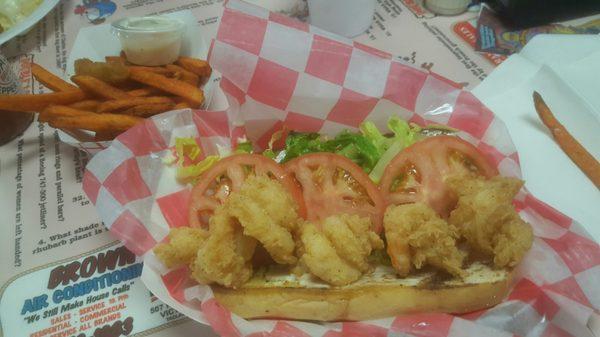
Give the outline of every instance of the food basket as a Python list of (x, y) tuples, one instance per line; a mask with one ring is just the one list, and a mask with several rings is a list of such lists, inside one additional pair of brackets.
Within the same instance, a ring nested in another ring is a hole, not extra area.
[(279, 320), (246, 320), (228, 311), (216, 301), (209, 286), (199, 285), (190, 279), (188, 268), (166, 269), (154, 256), (152, 248), (166, 237), (170, 228), (186, 225), (190, 187), (176, 182), (174, 168), (164, 164), (163, 159), (170, 154), (177, 137), (196, 137), (206, 156), (230, 147), (241, 137), (246, 137), (259, 147), (265, 147), (272, 134), (284, 125), (298, 131), (313, 131), (333, 135), (344, 129), (354, 129), (364, 120), (374, 121), (381, 129), (390, 116), (397, 116), (418, 124), (434, 123), (447, 125), (462, 130), (459, 135), (479, 148), (499, 170), (502, 175), (520, 177), (519, 158), (504, 124), (469, 92), (457, 88), (453, 82), (408, 65), (387, 53), (346, 39), (278, 14), (235, 0), (226, 2), (217, 35), (210, 48), (209, 63), (223, 76), (220, 85), (230, 104), (226, 111), (185, 110), (158, 115), (122, 134), (106, 149), (96, 154), (89, 163), (84, 177), (83, 188), (111, 233), (144, 260), (143, 280), (152, 293), (172, 307), (194, 320), (211, 326), (218, 333), (225, 336), (561, 336), (592, 336), (586, 325), (600, 304), (597, 284), (600, 279), (600, 249), (578, 223), (538, 200), (523, 188), (514, 202), (521, 217), (532, 225), (535, 237), (532, 248), (517, 270), (513, 289), (502, 303), (492, 308), (459, 316), (439, 313), (414, 314), (359, 322), (320, 323)]

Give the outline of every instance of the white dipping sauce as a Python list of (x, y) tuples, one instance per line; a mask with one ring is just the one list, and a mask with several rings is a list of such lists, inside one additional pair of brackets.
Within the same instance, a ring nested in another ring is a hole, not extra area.
[(112, 23), (113, 31), (119, 38), (124, 52), (128, 61), (134, 64), (146, 66), (158, 66), (173, 63), (178, 57), (180, 53), (185, 25), (182, 21), (160, 16), (150, 16), (146, 17), (135, 17), (125, 18)]

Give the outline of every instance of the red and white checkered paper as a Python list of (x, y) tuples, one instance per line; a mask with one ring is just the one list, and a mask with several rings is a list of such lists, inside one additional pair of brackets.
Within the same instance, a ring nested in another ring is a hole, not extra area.
[(298, 131), (315, 131), (332, 135), (343, 129), (354, 128), (364, 120), (370, 120), (383, 128), (389, 117), (395, 115), (420, 124), (436, 122), (464, 130), (460, 135), (474, 144), (507, 176), (520, 176), (518, 157), (504, 124), (469, 92), (460, 89), (451, 81), (410, 66), (385, 53), (240, 1), (230, 0), (225, 7), (216, 39), (211, 46), (210, 64), (224, 76), (220, 84), (230, 103), (228, 111), (174, 111), (157, 116), (119, 136), (107, 149), (99, 153), (89, 162), (82, 186), (111, 232), (136, 254), (144, 256), (145, 266), (142, 278), (150, 290), (162, 300), (193, 319), (212, 326), (214, 330), (225, 336), (542, 336), (591, 336), (585, 324), (600, 305), (600, 249), (579, 224), (523, 191), (515, 201), (521, 216), (533, 226), (535, 234), (533, 247), (520, 266), (514, 288), (504, 302), (491, 309), (459, 316), (444, 314), (414, 314), (369, 321), (320, 324), (279, 320), (244, 320), (219, 305), (213, 297), (210, 287), (198, 285), (190, 279), (187, 267), (168, 271), (152, 254), (152, 247), (166, 238), (169, 228), (187, 225), (187, 204), (191, 188), (177, 183), (173, 169), (160, 160), (169, 152), (177, 137), (196, 137), (207, 155), (229, 147), (243, 134), (260, 146), (264, 146), (274, 131), (285, 125)]

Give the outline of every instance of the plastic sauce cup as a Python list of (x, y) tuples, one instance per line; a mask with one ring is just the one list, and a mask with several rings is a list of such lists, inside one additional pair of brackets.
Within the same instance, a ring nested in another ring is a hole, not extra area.
[(119, 38), (123, 50), (128, 61), (134, 64), (146, 66), (158, 66), (173, 63), (179, 57), (185, 25), (182, 21), (162, 16), (148, 16), (146, 17), (131, 17), (122, 19), (117, 21), (112, 24), (113, 33)]
[(365, 32), (370, 26), (373, 20), (373, 16), (375, 11), (375, 0), (308, 0), (308, 4), (311, 24), (334, 33), (350, 38), (357, 36)]

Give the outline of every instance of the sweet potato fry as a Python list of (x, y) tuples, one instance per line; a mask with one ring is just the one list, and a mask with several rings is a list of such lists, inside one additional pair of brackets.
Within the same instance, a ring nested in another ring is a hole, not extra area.
[(69, 91), (34, 95), (28, 94), (6, 95), (0, 95), (0, 110), (31, 112), (38, 112), (51, 105), (64, 105), (73, 103), (86, 99), (86, 94), (82, 91), (78, 89), (75, 91)]
[(107, 56), (106, 55), (105, 60), (107, 63), (111, 63), (115, 62), (116, 63), (120, 63), (124, 65), (127, 63), (126, 59), (120, 56)]
[(204, 94), (200, 89), (185, 82), (168, 78), (161, 75), (143, 70), (131, 69), (130, 74), (131, 78), (134, 80), (170, 93), (185, 98), (193, 106), (200, 106), (204, 100)]
[(94, 141), (109, 141), (114, 139), (122, 132), (120, 132), (101, 131), (95, 133)]
[(70, 108), (83, 110), (95, 112), (98, 106), (101, 102), (102, 101), (96, 100), (91, 99), (89, 100), (85, 100), (71, 104), (69, 106)]
[(570, 158), (588, 177), (600, 190), (600, 163), (577, 141), (555, 117), (550, 109), (543, 100), (539, 93), (534, 92), (533, 96), (535, 108), (540, 118), (552, 134), (555, 140), (561, 148)]
[(76, 91), (80, 89), (76, 86), (67, 82), (43, 68), (43, 67), (35, 63), (32, 63), (31, 66), (32, 75), (41, 83), (50, 90), (55, 91)]
[(136, 97), (140, 97), (153, 96), (151, 95), (157, 96), (165, 93), (156, 88), (150, 87), (143, 87), (141, 88), (140, 88), (128, 91), (127, 94), (130, 96)]
[(74, 128), (88, 130), (98, 132), (122, 132), (145, 120), (139, 117), (116, 114), (95, 114), (91, 115), (88, 115), (72, 117), (61, 117), (50, 120), (49, 125), (55, 128)]
[(102, 113), (111, 112), (129, 108), (141, 105), (166, 104), (170, 104), (174, 105), (173, 100), (167, 97), (161, 96), (155, 97), (137, 97), (125, 99), (108, 101), (101, 103), (97, 109), (97, 112)]
[(182, 80), (183, 82), (182, 75), (180, 72), (176, 72), (171, 76), (167, 76), (167, 77), (178, 80)]
[(90, 115), (95, 115), (94, 112), (71, 108), (72, 107), (58, 105), (54, 105), (46, 108), (39, 114), (38, 119), (39, 122), (48, 122), (55, 118), (64, 117), (76, 117)]
[(129, 70), (142, 70), (166, 76), (172, 76), (175, 72), (171, 70), (161, 67), (140, 66), (128, 66)]
[(145, 118), (161, 113), (172, 110), (175, 105), (174, 103), (161, 103), (157, 104), (150, 104), (138, 105), (130, 108), (122, 112), (124, 114), (141, 117)]
[(81, 89), (94, 95), (108, 99), (125, 99), (131, 97), (124, 91), (113, 86), (94, 77), (83, 75), (76, 75), (71, 78), (72, 81), (78, 85)]
[(185, 69), (196, 74), (201, 77), (206, 77), (210, 76), (212, 70), (207, 61), (202, 60), (189, 57), (180, 56), (176, 62), (179, 65)]
[(84, 58), (82, 59), (78, 59), (74, 62), (75, 74), (89, 76), (96, 78), (112, 85), (118, 85), (124, 82), (126, 82), (129, 76), (129, 69), (123, 64), (119, 63), (95, 62)]
[(176, 72), (181, 74), (181, 80), (195, 86), (198, 86), (200, 79), (198, 75), (179, 66), (171, 64), (172, 65), (165, 65), (166, 69)]
[(191, 108), (190, 104), (187, 102), (183, 101), (178, 103), (172, 108), (172, 110), (176, 110), (183, 109)]

